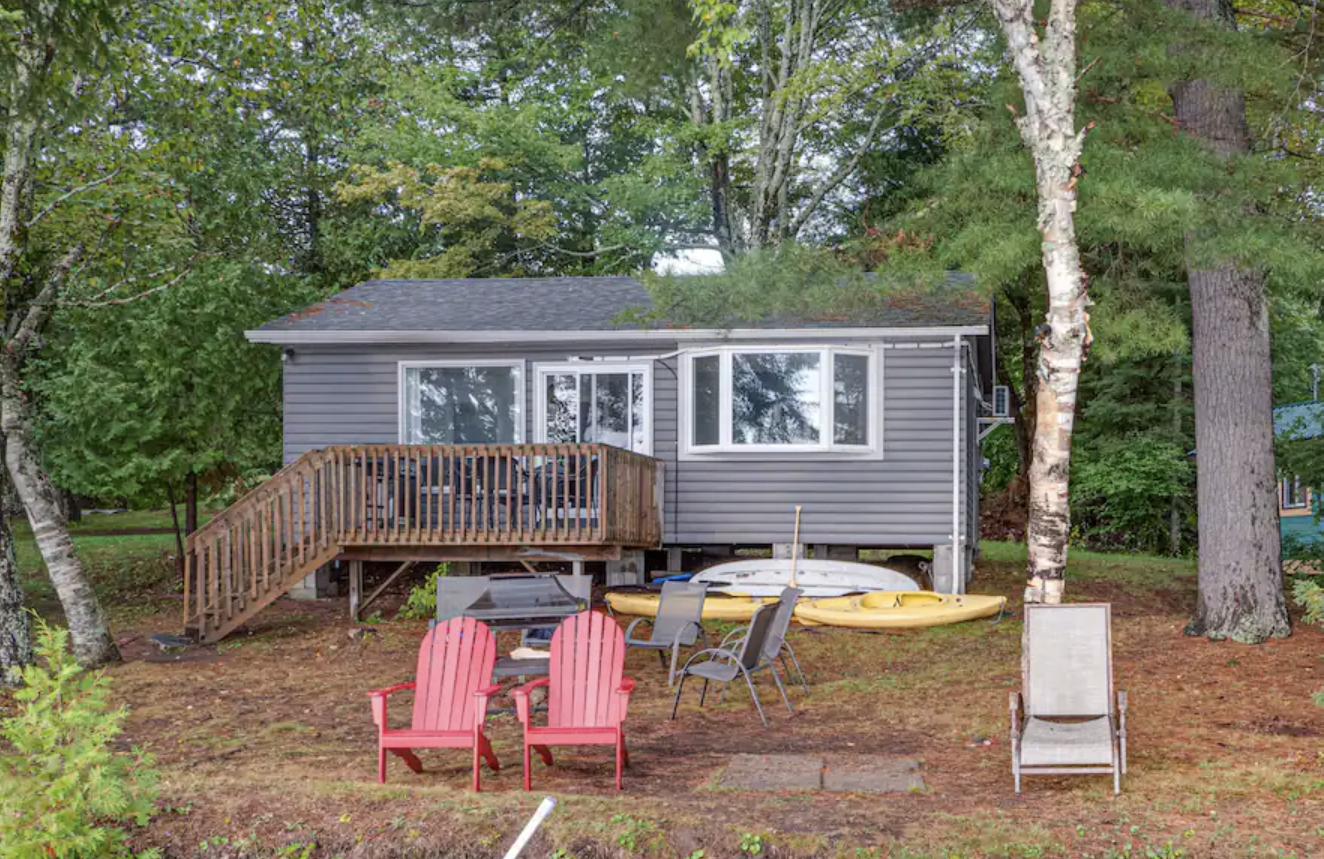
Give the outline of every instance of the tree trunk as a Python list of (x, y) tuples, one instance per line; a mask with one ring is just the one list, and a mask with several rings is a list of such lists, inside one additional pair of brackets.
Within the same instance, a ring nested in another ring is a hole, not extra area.
[(188, 536), (198, 529), (198, 480), (196, 472), (190, 472), (187, 477), (186, 486), (184, 535)]
[[(8, 517), (0, 506), (0, 686), (16, 686), (22, 684), (21, 669), (32, 662), (29, 616), (24, 607), (23, 594), (17, 579), (17, 571), (12, 533)], [(0, 476), (0, 482), (8, 484), (8, 480)]]
[[(1174, 377), (1173, 382), (1173, 397), (1171, 405), (1172, 431), (1174, 442), (1180, 445), (1183, 441), (1182, 424), (1182, 367), (1180, 353), (1174, 353), (1173, 364)], [(1180, 554), (1181, 546), (1180, 495), (1175, 491), (1170, 501), (1169, 522), (1169, 554), (1175, 557)]]
[(1047, 322), (1036, 329), (1039, 349), (1035, 403), (1036, 414), (1030, 477), (1027, 539), (1028, 547), (1026, 603), (1061, 602), (1070, 530), (1069, 489), (1070, 456), (1080, 369), (1090, 337), (1085, 286), (1074, 227), (1078, 163), (1085, 133), (1074, 128), (1076, 0), (1052, 0), (1041, 34), (1032, 0), (988, 0), (999, 22), (1025, 98), (1025, 113), (1016, 123), (1035, 164), (1042, 257), (1048, 296)]
[[(1193, 383), (1196, 441), (1198, 528), (1198, 603), (1186, 633), (1250, 643), (1290, 635), (1290, 623), (1284, 598), (1273, 442), (1270, 334), (1263, 273), (1229, 263), (1214, 267), (1188, 266), (1193, 328)], [(1250, 153), (1250, 138), (1243, 93), (1206, 79), (1174, 83), (1170, 90), (1178, 126), (1224, 158)], [(1165, 0), (1170, 6), (1232, 28), (1232, 7), (1223, 0)], [(1180, 52), (1179, 34), (1169, 49)]]
[(62, 605), (73, 641), (74, 655), (82, 666), (93, 667), (119, 661), (120, 655), (108, 628), (105, 615), (76, 553), (59, 501), (59, 493), (45, 473), (32, 440), (32, 421), (13, 351), (0, 348), (0, 430), (4, 433), (6, 466), (30, 521), (34, 537)]
[(167, 485), (167, 493), (176, 546), (175, 564), (176, 572), (182, 579), (184, 572), (184, 563), (185, 553), (184, 538), (178, 513), (175, 492), (173, 485)]

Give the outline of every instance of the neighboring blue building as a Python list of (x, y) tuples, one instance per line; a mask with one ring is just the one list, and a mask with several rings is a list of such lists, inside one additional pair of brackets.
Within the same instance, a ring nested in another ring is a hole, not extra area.
[[(1313, 540), (1324, 538), (1324, 529), (1314, 510), (1315, 494), (1294, 475), (1283, 475), (1279, 484), (1280, 530), (1284, 538), (1292, 536), (1298, 539)], [(1300, 440), (1324, 437), (1324, 402), (1310, 401), (1277, 406), (1274, 410), (1274, 432), (1276, 440), (1292, 439)]]

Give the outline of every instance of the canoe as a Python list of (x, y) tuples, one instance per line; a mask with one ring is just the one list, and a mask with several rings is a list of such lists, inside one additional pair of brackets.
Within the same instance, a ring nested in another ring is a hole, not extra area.
[(862, 595), (800, 601), (795, 610), (795, 618), (804, 624), (863, 629), (912, 628), (945, 625), (998, 614), (1005, 605), (1006, 598), (1001, 596), (940, 594), (927, 591), (893, 592), (870, 592)]
[[(916, 591), (920, 588), (911, 578), (895, 570), (863, 563), (820, 559), (797, 559), (795, 570), (797, 586), (805, 592), (802, 598), (816, 598), (877, 591)], [(777, 597), (790, 583), (790, 559), (752, 559), (719, 564), (697, 573), (690, 580), (696, 583), (707, 583), (709, 593), (733, 593), (763, 597)]]
[[(757, 608), (763, 604), (776, 602), (776, 597), (756, 598), (749, 596), (711, 593), (705, 597), (702, 620), (748, 622)], [(608, 591), (604, 597), (614, 613), (655, 618), (660, 600), (660, 594), (656, 592), (626, 591)]]

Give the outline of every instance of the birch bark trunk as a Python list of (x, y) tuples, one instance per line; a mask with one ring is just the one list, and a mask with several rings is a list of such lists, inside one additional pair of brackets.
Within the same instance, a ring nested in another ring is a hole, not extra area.
[(33, 535), (65, 613), (71, 635), (75, 658), (86, 668), (120, 661), (120, 655), (109, 630), (105, 615), (75, 551), (59, 501), (59, 494), (42, 467), (37, 451), (32, 443), (32, 415), (22, 387), (15, 355), (11, 348), (0, 349), (0, 426), (5, 442), (5, 464), (32, 526)]
[[(1198, 527), (1198, 601), (1186, 633), (1253, 643), (1290, 635), (1290, 622), (1284, 598), (1273, 439), (1270, 334), (1263, 272), (1229, 263), (1217, 266), (1188, 264), (1193, 330), (1192, 368), (1195, 409)], [(1169, 89), (1178, 125), (1225, 159), (1249, 153), (1251, 141), (1243, 93), (1210, 80), (1197, 79), (1177, 82)], [(1164, 0), (1170, 7), (1233, 28), (1232, 6), (1224, 0)], [(1181, 51), (1180, 36), (1176, 36), (1170, 50)]]
[[(0, 504), (0, 686), (16, 686), (22, 683), (21, 669), (32, 662), (33, 657), (31, 645), (29, 617), (24, 607), (23, 594), (17, 579), (17, 568), (10, 522), (4, 507)], [(1, 477), (4, 483), (9, 483)]]
[(1084, 275), (1081, 268), (1074, 223), (1078, 161), (1085, 133), (1074, 128), (1076, 0), (1053, 0), (1042, 33), (1037, 29), (1032, 0), (988, 0), (1005, 36), (1025, 99), (1025, 115), (1016, 120), (1023, 140), (1034, 161), (1039, 207), (1038, 225), (1042, 235), (1042, 256), (1048, 295), (1047, 321), (1036, 332), (1040, 345), (1035, 406), (1036, 421), (1029, 479), (1026, 603), (1062, 601), (1070, 525), (1069, 468), (1080, 367), (1090, 339)]

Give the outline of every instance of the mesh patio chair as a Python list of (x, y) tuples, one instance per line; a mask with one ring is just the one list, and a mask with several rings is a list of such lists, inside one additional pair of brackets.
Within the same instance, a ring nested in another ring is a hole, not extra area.
[[(679, 650), (682, 646), (691, 647), (702, 637), (706, 647), (707, 639), (701, 620), (707, 585), (702, 583), (692, 584), (688, 582), (672, 581), (663, 584), (656, 618), (636, 618), (625, 631), (626, 647), (655, 650), (663, 667), (668, 668), (665, 654), (669, 649), (671, 657), (668, 673), (668, 685), (674, 685), (678, 671)], [(645, 623), (651, 625), (648, 639), (635, 637), (636, 628)]]
[(1016, 793), (1020, 792), (1022, 775), (1113, 774), (1114, 793), (1120, 793), (1120, 777), (1126, 773), (1126, 693), (1118, 690), (1114, 702), (1110, 630), (1110, 606), (1106, 604), (1076, 604), (1068, 605), (1026, 605), (1024, 627), (1023, 693), (1010, 694), (1012, 766)]
[(726, 684), (742, 676), (745, 680), (764, 726), (768, 724), (752, 678), (753, 673), (767, 666), (789, 710), (791, 705), (774, 666), (765, 658), (765, 645), (775, 619), (777, 605), (767, 604), (757, 609), (752, 617), (748, 634), (741, 640), (738, 651), (715, 648), (702, 650), (690, 657), (681, 671), (671, 718), (675, 719), (685, 680), (690, 675), (704, 680), (699, 703), (702, 708), (710, 680), (722, 684), (724, 692)]
[[(764, 653), (765, 664), (770, 664), (779, 658), (789, 680), (792, 676), (792, 664), (806, 695), (810, 694), (806, 677), (790, 644), (786, 639), (797, 601), (803, 593), (803, 589), (787, 587), (779, 594), (776, 616), (765, 644)], [(725, 637), (719, 647), (725, 649), (732, 649), (749, 632), (749, 626), (744, 626), (734, 630)], [(756, 670), (761, 670), (766, 665), (762, 662)], [(791, 665), (787, 664), (787, 655), (791, 659)]]

